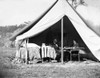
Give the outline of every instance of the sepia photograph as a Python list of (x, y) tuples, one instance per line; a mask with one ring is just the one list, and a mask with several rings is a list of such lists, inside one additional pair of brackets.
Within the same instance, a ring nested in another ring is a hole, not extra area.
[(100, 0), (0, 0), (0, 78), (100, 78)]

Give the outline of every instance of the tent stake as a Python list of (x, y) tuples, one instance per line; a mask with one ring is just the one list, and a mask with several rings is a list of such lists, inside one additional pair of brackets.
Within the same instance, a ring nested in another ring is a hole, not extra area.
[(63, 64), (64, 63), (63, 59), (64, 55), (63, 50), (63, 17), (61, 20), (61, 63)]

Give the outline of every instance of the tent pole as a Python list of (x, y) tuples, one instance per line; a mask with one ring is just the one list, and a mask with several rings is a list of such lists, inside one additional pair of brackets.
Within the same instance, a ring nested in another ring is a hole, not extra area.
[(63, 59), (64, 55), (63, 50), (63, 17), (61, 20), (61, 63), (63, 64), (64, 63)]
[(25, 58), (26, 64), (28, 64), (28, 53), (27, 42), (27, 38), (25, 41), (25, 51), (26, 49), (25, 54), (26, 57)]

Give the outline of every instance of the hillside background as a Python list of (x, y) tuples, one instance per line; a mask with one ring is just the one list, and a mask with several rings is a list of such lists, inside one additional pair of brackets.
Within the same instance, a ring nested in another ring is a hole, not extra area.
[(18, 32), (23, 28), (32, 22), (29, 21), (27, 22), (23, 22), (25, 23), (18, 25), (20, 26), (16, 25), (4, 26), (0, 26), (0, 47), (12, 47), (12, 43), (13, 42), (9, 41), (9, 39), (12, 35), (17, 33)]

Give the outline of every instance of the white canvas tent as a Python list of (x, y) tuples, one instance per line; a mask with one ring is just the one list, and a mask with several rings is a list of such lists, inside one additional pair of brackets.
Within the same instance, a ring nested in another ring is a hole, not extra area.
[(19, 35), (19, 34), (15, 36), (11, 37), (14, 38), (16, 37), (16, 40), (19, 40), (31, 37), (33, 37), (49, 28), (49, 27), (54, 26), (52, 25), (56, 23), (63, 18), (65, 16), (67, 16), (77, 31), (84, 42), (95, 57), (99, 60), (100, 60), (100, 37), (94, 32), (89, 28), (88, 27), (86, 24), (80, 17), (76, 12), (70, 5), (66, 0), (58, 0), (54, 5), (41, 19), (31, 28), (30, 29), (30, 30), (24, 33)]

